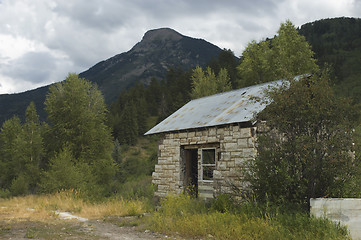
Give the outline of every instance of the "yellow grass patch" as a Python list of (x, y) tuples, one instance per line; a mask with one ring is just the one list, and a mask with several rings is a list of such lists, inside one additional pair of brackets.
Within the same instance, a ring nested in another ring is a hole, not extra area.
[(145, 205), (142, 201), (131, 200), (127, 201), (122, 199), (112, 199), (99, 203), (91, 203), (80, 198), (79, 193), (75, 191), (64, 191), (59, 193), (46, 195), (32, 195), (21, 197), (15, 197), (8, 199), (0, 199), (0, 219), (8, 221), (37, 221), (46, 222), (52, 219), (56, 219), (56, 215), (53, 211), (69, 212), (74, 215), (90, 219), (97, 219), (109, 216), (121, 216), (141, 214), (145, 211)]

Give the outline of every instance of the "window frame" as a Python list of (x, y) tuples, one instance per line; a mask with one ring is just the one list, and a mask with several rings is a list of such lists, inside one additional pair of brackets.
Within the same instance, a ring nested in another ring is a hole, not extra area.
[[(213, 177), (213, 173), (212, 175), (212, 179), (211, 180), (207, 179), (204, 179), (203, 177), (204, 167), (214, 167), (214, 170), (212, 171), (216, 170), (217, 160), (217, 148), (201, 148), (201, 181), (206, 182), (212, 182), (214, 181)], [(213, 163), (211, 164), (204, 164), (203, 161), (203, 150), (214, 150), (214, 165)]]

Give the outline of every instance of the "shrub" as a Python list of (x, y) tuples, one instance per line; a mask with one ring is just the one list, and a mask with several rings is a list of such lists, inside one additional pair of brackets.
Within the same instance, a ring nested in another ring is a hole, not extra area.
[(55, 192), (60, 190), (73, 189), (80, 189), (84, 181), (83, 177), (84, 169), (79, 168), (74, 164), (75, 160), (70, 150), (66, 147), (58, 153), (55, 157), (51, 159), (49, 163), (50, 165), (48, 171), (44, 172), (42, 177), (40, 186), (43, 192)]
[(13, 196), (25, 195), (26, 194), (29, 192), (29, 186), (28, 181), (24, 175), (21, 175), (19, 176), (13, 180), (10, 189), (10, 191)]

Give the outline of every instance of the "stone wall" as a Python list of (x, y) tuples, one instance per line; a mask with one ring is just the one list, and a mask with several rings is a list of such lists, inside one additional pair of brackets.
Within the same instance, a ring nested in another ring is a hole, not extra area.
[(217, 146), (217, 154), (216, 169), (213, 173), (214, 180), (209, 182), (198, 180), (198, 189), (199, 197), (208, 198), (212, 197), (220, 193), (228, 193), (232, 191), (231, 186), (234, 184), (239, 186), (242, 184), (240, 180), (240, 170), (246, 160), (253, 159), (256, 155), (255, 141), (256, 139), (256, 127), (241, 127), (237, 125), (230, 125), (197, 129), (193, 131), (186, 131), (174, 133), (165, 133), (159, 145), (158, 158), (158, 163), (155, 167), (155, 172), (153, 172), (153, 183), (157, 186), (156, 197), (163, 197), (171, 193), (175, 194), (184, 192), (185, 188), (182, 163), (181, 149), (189, 147), (194, 148), (198, 148), (198, 176), (201, 176), (201, 148), (209, 146)]

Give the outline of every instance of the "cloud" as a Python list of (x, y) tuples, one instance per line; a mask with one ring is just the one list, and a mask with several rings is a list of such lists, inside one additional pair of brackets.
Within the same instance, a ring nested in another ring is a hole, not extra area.
[(48, 78), (53, 70), (54, 70), (56, 59), (48, 53), (42, 52), (28, 52), (21, 57), (17, 59), (11, 61), (7, 67), (4, 72), (7, 76), (21, 80), (30, 82), (35, 83), (45, 82)]

